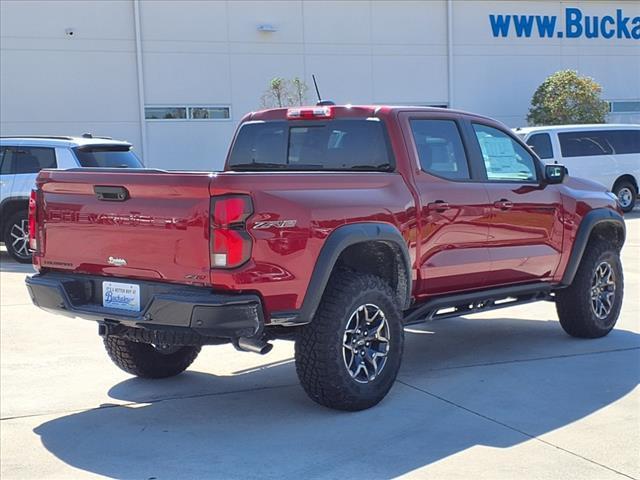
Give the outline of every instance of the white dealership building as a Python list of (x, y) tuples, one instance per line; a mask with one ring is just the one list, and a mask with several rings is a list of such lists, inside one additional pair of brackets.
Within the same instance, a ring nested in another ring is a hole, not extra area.
[(340, 103), (437, 105), (467, 110), (495, 117), (512, 127), (524, 125), (532, 92), (549, 74), (562, 69), (574, 69), (597, 80), (603, 87), (603, 98), (611, 102), (610, 120), (640, 123), (640, 3), (636, 1), (478, 1), (456, 0), (410, 1), (230, 1), (100, 0), (55, 1), (1, 0), (0, 5), (0, 134), (80, 134), (86, 131), (131, 141), (148, 166), (172, 169), (220, 169), (235, 127), (244, 114), (260, 108), (262, 95), (273, 77), (300, 77), (309, 85), (308, 100), (316, 101), (310, 76), (315, 73), (323, 96)]

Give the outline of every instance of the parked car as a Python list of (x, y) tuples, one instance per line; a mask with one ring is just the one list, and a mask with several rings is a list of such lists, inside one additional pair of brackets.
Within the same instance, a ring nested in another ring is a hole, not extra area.
[(29, 196), (39, 171), (44, 168), (58, 168), (65, 169), (83, 167), (130, 167), (141, 168), (142, 164), (132, 151), (129, 143), (108, 138), (99, 138), (86, 134), (82, 137), (50, 136), (24, 136), (0, 137), (0, 242), (4, 243), (9, 254), (17, 261), (23, 263), (31, 263), (31, 255), (28, 248), (28, 224), (27, 217)]
[(615, 193), (624, 212), (630, 212), (635, 206), (639, 191), (638, 187), (640, 178), (640, 125), (593, 124), (595, 125), (573, 125), (519, 128), (514, 131), (536, 152), (540, 159), (547, 163), (559, 162), (564, 164), (569, 170), (574, 175), (599, 182)]
[(623, 275), (619, 252), (625, 240), (625, 225), (614, 195), (595, 182), (568, 177), (562, 165), (543, 165), (526, 145), (503, 124), (474, 114), (434, 107), (326, 106), (269, 110), (245, 115), (234, 138), (223, 173), (107, 170), (42, 170), (31, 198), (30, 237), (37, 273), (26, 280), (34, 304), (45, 310), (97, 321), (107, 351), (114, 363), (129, 374), (153, 378), (174, 376), (189, 367), (204, 345), (231, 343), (239, 350), (267, 353), (273, 339), (295, 339), (296, 372), (305, 390), (314, 401), (336, 409), (361, 410), (377, 404), (391, 388), (401, 363), (404, 325), (543, 300), (554, 302), (564, 331), (575, 337), (592, 338), (606, 336), (617, 321), (623, 298)]

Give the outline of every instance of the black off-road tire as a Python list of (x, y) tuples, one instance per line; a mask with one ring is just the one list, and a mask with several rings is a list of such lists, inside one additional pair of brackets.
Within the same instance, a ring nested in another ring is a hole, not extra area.
[(625, 206), (619, 201), (620, 207), (624, 213), (629, 213), (635, 208), (638, 192), (634, 184), (626, 180), (624, 180), (615, 185), (613, 193), (620, 198), (621, 192), (624, 191), (629, 195), (630, 193), (630, 198), (628, 198), (628, 202)]
[[(11, 233), (14, 226), (18, 226), (23, 229), (28, 229), (28, 210), (18, 210), (9, 216), (6, 222), (3, 222), (4, 231), (2, 233), (2, 239), (9, 254), (13, 259), (20, 263), (32, 263), (32, 255), (28, 252), (18, 252), (13, 244), (14, 238)], [(26, 246), (28, 249), (28, 244)]]
[(175, 376), (187, 369), (196, 358), (201, 350), (201, 346), (182, 346), (172, 353), (162, 353), (151, 344), (132, 341), (113, 336), (104, 336), (104, 345), (111, 360), (122, 370), (133, 375), (144, 378), (163, 378)]
[[(382, 279), (374, 275), (357, 273), (346, 270), (339, 270), (333, 274), (312, 322), (302, 327), (295, 344), (295, 358), (297, 375), (304, 389), (311, 399), (322, 405), (335, 409), (351, 411), (363, 410), (372, 407), (382, 400), (391, 388), (395, 380), (400, 366), (404, 343), (404, 335), (401, 312), (391, 287)], [(380, 308), (387, 320), (389, 336), (387, 360), (380, 372), (375, 378), (367, 383), (359, 383), (350, 374), (343, 358), (343, 341), (348, 321), (360, 305), (373, 304)]]
[[(561, 325), (565, 332), (574, 337), (583, 338), (597, 338), (605, 336), (612, 330), (616, 323), (622, 306), (624, 285), (623, 273), (620, 258), (619, 251), (602, 239), (594, 239), (588, 244), (573, 282), (570, 286), (556, 292), (556, 308)], [(603, 262), (607, 262), (612, 267), (615, 283), (615, 291), (610, 313), (603, 318), (597, 316), (592, 305), (591, 293), (592, 283), (596, 270)]]

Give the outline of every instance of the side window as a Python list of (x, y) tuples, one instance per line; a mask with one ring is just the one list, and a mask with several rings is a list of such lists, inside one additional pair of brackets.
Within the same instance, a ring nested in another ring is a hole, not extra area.
[(548, 159), (553, 158), (553, 151), (550, 136), (548, 133), (539, 133), (531, 136), (526, 142), (534, 151), (540, 159)]
[(613, 149), (614, 153), (619, 155), (624, 154), (635, 154), (640, 153), (640, 130), (608, 130), (605, 132), (609, 142)]
[(410, 121), (413, 136), (422, 170), (444, 178), (455, 180), (463, 180), (470, 179), (468, 164), (465, 152), (456, 122), (451, 120), (441, 120), (415, 119)]
[(594, 156), (601, 155), (608, 155), (613, 154), (613, 149), (607, 137), (606, 132), (602, 131), (583, 131), (581, 132), (568, 132), (558, 133), (562, 155), (564, 157)]
[(3, 147), (0, 151), (0, 174), (4, 175), (8, 175), (12, 173), (12, 165), (13, 149), (8, 147)]
[(4, 174), (4, 168), (3, 163), (4, 165), (4, 159), (6, 148), (7, 147), (0, 147), (0, 174)]
[(535, 159), (515, 140), (507, 134), (497, 129), (484, 125), (474, 123), (473, 127), (482, 152), (488, 180), (493, 181), (537, 181)]
[(13, 150), (12, 167), (12, 173), (19, 174), (36, 173), (45, 168), (56, 168), (55, 150), (52, 148), (30, 147), (20, 147)]

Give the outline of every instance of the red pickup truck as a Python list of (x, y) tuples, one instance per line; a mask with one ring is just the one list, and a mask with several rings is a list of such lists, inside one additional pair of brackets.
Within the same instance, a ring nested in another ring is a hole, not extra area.
[(596, 183), (569, 177), (563, 165), (543, 165), (529, 148), (500, 123), (472, 113), (434, 108), (320, 105), (313, 107), (268, 110), (245, 115), (235, 135), (223, 173), (200, 173), (137, 169), (43, 170), (30, 201), (30, 244), (37, 273), (26, 280), (34, 304), (46, 310), (97, 321), (107, 350), (116, 365), (135, 376), (159, 378), (178, 374), (188, 367), (204, 345), (231, 343), (239, 350), (267, 353), (274, 339), (295, 339), (296, 371), (305, 390), (314, 401), (336, 409), (357, 410), (373, 406), (385, 396), (393, 384), (401, 362), (404, 325), (542, 300), (555, 302), (561, 325), (571, 336), (592, 338), (606, 335), (616, 323), (623, 297), (623, 275), (619, 254), (625, 238), (625, 226), (615, 196)]

